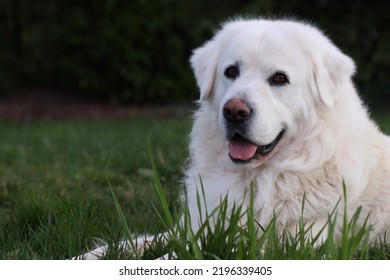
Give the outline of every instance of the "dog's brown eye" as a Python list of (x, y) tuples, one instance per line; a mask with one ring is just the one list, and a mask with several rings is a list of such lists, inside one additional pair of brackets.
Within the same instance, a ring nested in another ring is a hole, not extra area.
[(289, 82), (286, 75), (284, 73), (278, 72), (277, 72), (270, 77), (269, 81), (271, 85), (283, 85)]
[(230, 66), (225, 70), (224, 75), (229, 79), (236, 79), (239, 75), (239, 70), (237, 66)]

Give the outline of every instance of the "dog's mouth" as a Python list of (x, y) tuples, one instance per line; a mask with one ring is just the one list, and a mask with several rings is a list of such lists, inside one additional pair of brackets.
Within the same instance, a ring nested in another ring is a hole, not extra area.
[(271, 143), (264, 145), (258, 145), (252, 142), (241, 135), (237, 133), (231, 138), (228, 144), (229, 155), (233, 162), (240, 163), (248, 163), (252, 160), (260, 157), (264, 157), (271, 153), (275, 148), (282, 138), (285, 132), (284, 128), (276, 137)]

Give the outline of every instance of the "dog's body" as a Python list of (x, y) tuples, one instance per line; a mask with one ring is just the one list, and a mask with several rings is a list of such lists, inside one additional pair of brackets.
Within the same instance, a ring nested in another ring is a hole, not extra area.
[[(201, 95), (190, 139), (190, 164), (186, 171), (187, 202), (194, 232), (203, 221), (199, 215), (197, 192), (204, 192), (205, 202), (201, 203), (202, 211), (211, 213), (224, 197), (228, 197), (229, 205), (238, 204), (246, 208), (249, 204), (248, 189), (254, 185), (254, 206), (258, 223), (265, 227), (276, 213), (279, 227), (294, 231), (300, 218), (314, 225), (314, 229), (323, 227), (336, 206), (343, 211), (343, 184), (345, 185), (347, 214), (353, 215), (358, 207), (362, 207), (360, 225), (369, 216), (368, 222), (372, 227), (371, 240), (383, 237), (390, 226), (390, 138), (382, 134), (371, 120), (354, 87), (351, 78), (354, 72), (354, 62), (336, 47), (317, 29), (307, 24), (286, 20), (236, 20), (225, 24), (212, 40), (194, 51), (191, 61)], [(302, 200), (306, 199), (302, 217)], [(342, 219), (337, 219), (337, 226), (341, 227)]]
[[(201, 178), (205, 193), (207, 207), (213, 209), (223, 196), (227, 195), (232, 202), (248, 204), (244, 195), (252, 182), (255, 186), (255, 205), (259, 224), (266, 225), (276, 212), (279, 224), (293, 230), (300, 218), (304, 193), (306, 198), (303, 217), (308, 222), (317, 222), (318, 228), (323, 226), (343, 195), (343, 182), (345, 182), (348, 214), (352, 214), (362, 205), (362, 222), (370, 212), (369, 222), (373, 228), (372, 238), (384, 233), (390, 226), (390, 139), (379, 132), (375, 124), (371, 121), (354, 88), (351, 78), (354, 71), (354, 65), (351, 59), (343, 54), (318, 30), (306, 24), (288, 21), (249, 20), (227, 23), (213, 39), (195, 51), (191, 60), (201, 93), (200, 108), (196, 114), (192, 132), (190, 148), (192, 164), (187, 172), (186, 183), (192, 217), (196, 217), (197, 208), (195, 191), (199, 189)], [(270, 144), (269, 151), (261, 152), (260, 148)], [(249, 118), (240, 116), (249, 112)], [(198, 220), (193, 219), (195, 229)]]

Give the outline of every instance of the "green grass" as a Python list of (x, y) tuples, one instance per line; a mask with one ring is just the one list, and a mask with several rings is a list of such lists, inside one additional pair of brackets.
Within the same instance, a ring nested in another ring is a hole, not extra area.
[[(180, 182), (183, 166), (187, 157), (187, 138), (190, 128), (190, 119), (137, 119), (125, 120), (64, 121), (41, 121), (22, 123), (0, 121), (0, 259), (63, 259), (78, 255), (93, 247), (99, 238), (113, 245), (106, 258), (128, 258), (135, 257), (115, 249), (115, 244), (130, 234), (145, 233), (157, 233), (169, 229), (172, 235), (167, 247), (157, 241), (157, 246), (145, 254), (143, 258), (154, 258), (164, 253), (173, 253), (183, 259), (255, 259), (347, 259), (362, 258), (387, 259), (390, 255), (390, 249), (386, 246), (379, 248), (369, 248), (364, 244), (365, 232), (353, 231), (353, 221), (345, 221), (346, 229), (341, 245), (330, 239), (318, 248), (302, 234), (307, 226), (302, 223), (302, 229), (296, 237), (286, 233), (279, 237), (272, 222), (262, 234), (258, 234), (259, 228), (250, 209), (246, 212), (239, 208), (228, 216), (226, 206), (222, 202), (219, 221), (214, 230), (208, 222), (204, 226), (210, 233), (194, 232), (187, 226), (173, 228), (179, 212), (184, 212), (177, 199), (183, 188)], [(378, 116), (383, 129), (390, 133), (390, 116)], [(244, 227), (239, 227), (241, 215), (247, 215), (250, 222)], [(150, 149), (155, 167), (151, 165)]]
[(177, 194), (181, 188), (180, 183), (182, 167), (187, 155), (187, 137), (191, 121), (178, 119), (156, 120), (133, 119), (116, 121), (44, 121), (24, 123), (0, 123), (0, 258), (37, 259), (62, 259), (78, 254), (93, 244), (93, 237), (100, 238), (112, 242), (119, 240), (123, 234), (108, 185), (109, 181), (125, 214), (130, 228), (134, 233), (151, 232), (158, 232), (163, 229), (152, 206), (159, 202), (152, 183), (153, 174), (148, 150), (149, 144), (154, 153), (154, 158), (167, 194), (170, 198), (170, 205), (176, 204)]

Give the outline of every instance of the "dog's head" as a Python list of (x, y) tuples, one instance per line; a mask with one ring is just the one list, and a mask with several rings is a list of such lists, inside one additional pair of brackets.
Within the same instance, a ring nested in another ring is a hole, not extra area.
[(296, 137), (302, 122), (310, 122), (310, 118), (315, 118), (318, 110), (331, 110), (344, 83), (350, 83), (354, 68), (354, 62), (337, 48), (317, 29), (306, 24), (290, 21), (241, 20), (226, 23), (213, 39), (194, 51), (191, 62), (200, 91), (200, 102), (211, 102), (214, 108), (218, 108), (218, 121), (228, 143), (222, 143), (234, 163), (253, 163), (256, 167), (270, 159), (284, 145), (288, 145), (286, 139)]

